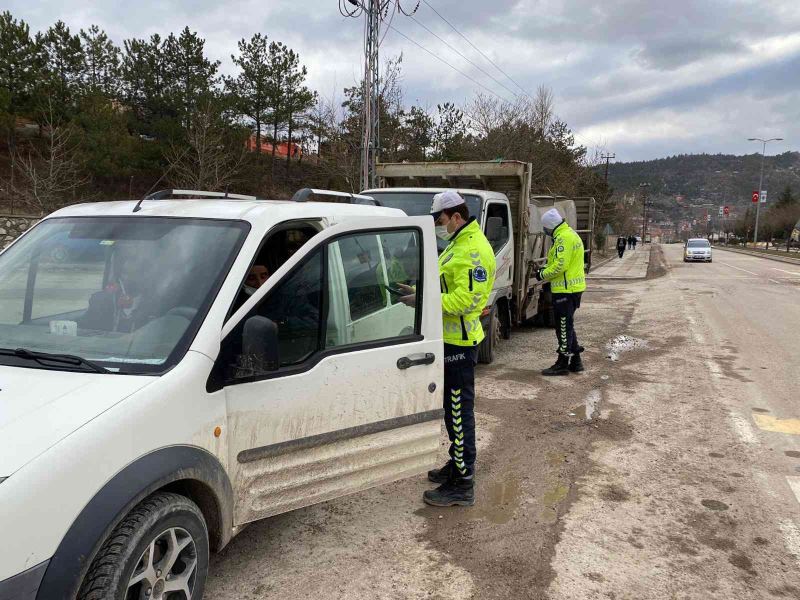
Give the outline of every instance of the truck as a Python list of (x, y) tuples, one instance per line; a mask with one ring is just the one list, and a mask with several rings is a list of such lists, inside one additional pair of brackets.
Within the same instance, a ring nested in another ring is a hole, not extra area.
[[(44, 218), (0, 253), (0, 370), (3, 397), (0, 418), (0, 598), (13, 600), (115, 598), (202, 598), (211, 554), (224, 548), (248, 523), (427, 471), (437, 462), (442, 416), (444, 358), (435, 230), (430, 217), (408, 217), (403, 211), (356, 202), (276, 201), (216, 192), (169, 190), (139, 201), (97, 202), (65, 207)], [(416, 306), (407, 306), (390, 293), (393, 282), (417, 287)], [(270, 273), (255, 289), (247, 284), (256, 265)], [(67, 242), (82, 252), (62, 254), (53, 250)]]
[[(457, 162), (379, 163), (376, 170), (380, 187), (362, 191), (360, 196), (373, 197), (380, 206), (402, 209), (407, 215), (424, 215), (429, 213), (433, 195), (453, 188), (464, 197), (471, 215), (476, 217), (495, 252), (497, 266), (494, 287), (487, 306), (481, 317), (486, 337), (479, 348), (479, 361), (488, 365), (494, 361), (495, 350), (501, 339), (510, 339), (514, 327), (527, 322), (553, 326), (549, 286), (535, 279), (535, 270), (544, 265), (551, 242), (542, 229), (541, 215), (554, 206), (584, 241), (586, 269), (591, 267), (592, 233), (595, 199), (531, 194), (532, 164), (513, 160), (493, 161)], [(440, 253), (446, 245), (440, 241)]]

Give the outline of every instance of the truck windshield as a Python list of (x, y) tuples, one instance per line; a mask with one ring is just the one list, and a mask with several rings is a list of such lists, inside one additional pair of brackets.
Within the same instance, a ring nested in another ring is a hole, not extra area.
[[(387, 189), (386, 191), (380, 190), (371, 191), (367, 193), (380, 202), (382, 206), (403, 210), (409, 216), (420, 216), (429, 215), (434, 195), (439, 192), (393, 191)], [(475, 217), (480, 223), (481, 217), (481, 203), (479, 195), (463, 194), (470, 216)], [(437, 246), (440, 253), (446, 248), (448, 242), (437, 238)]]
[(75, 369), (62, 361), (24, 359), (34, 353), (72, 355), (116, 373), (138, 374), (163, 372), (177, 362), (187, 350), (250, 228), (243, 222), (180, 218), (136, 217), (90, 217), (46, 219), (0, 256), (0, 350), (24, 349), (22, 354), (11, 352), (0, 353), (0, 364), (53, 369)]
[[(407, 192), (409, 191), (398, 192), (387, 189), (386, 191), (380, 190), (371, 191), (368, 195), (373, 197), (380, 201), (383, 206), (403, 210), (408, 216), (421, 216), (430, 214), (430, 211), (433, 200), (434, 192)], [(463, 196), (469, 210), (470, 215), (475, 217), (480, 221), (481, 213), (481, 205), (479, 196), (467, 194)]]

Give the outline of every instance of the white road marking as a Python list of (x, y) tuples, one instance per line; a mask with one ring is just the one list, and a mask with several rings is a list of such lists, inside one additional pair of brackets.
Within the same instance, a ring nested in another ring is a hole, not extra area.
[(778, 523), (780, 529), (783, 534), (785, 543), (788, 551), (800, 561), (800, 530), (795, 523), (789, 520), (783, 520)]
[(787, 482), (792, 490), (799, 504), (800, 502), (800, 476), (787, 476), (786, 478)]
[(720, 261), (721, 263), (722, 264), (730, 267), (750, 274), (755, 276), (760, 277), (759, 274), (739, 267), (737, 267), (728, 263), (725, 263)]
[(800, 273), (796, 272), (787, 271), (783, 269), (772, 267), (773, 270), (777, 270), (786, 273), (788, 273), (795, 276), (800, 276)]
[(750, 445), (754, 445), (758, 443), (758, 439), (749, 421), (744, 418), (740, 415), (730, 411), (730, 417), (735, 431), (742, 442)]

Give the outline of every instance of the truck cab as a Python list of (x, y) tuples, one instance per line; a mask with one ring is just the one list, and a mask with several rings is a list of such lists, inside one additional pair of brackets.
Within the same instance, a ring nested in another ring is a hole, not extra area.
[[(423, 472), (435, 464), (441, 426), (443, 345), (435, 234), (430, 218), (406, 216), (402, 211), (369, 205), (264, 200), (218, 193), (173, 191), (143, 201), (103, 202), (71, 206), (47, 216), (0, 254), (0, 370), (3, 398), (0, 424), (0, 526), (5, 542), (0, 550), (0, 597), (25, 600), (57, 598), (202, 597), (211, 552), (219, 550), (250, 522)], [(416, 307), (401, 304), (391, 289), (400, 283), (417, 287)], [(258, 288), (245, 284), (256, 264), (269, 274)], [(66, 243), (82, 252), (64, 254), (53, 249)]]

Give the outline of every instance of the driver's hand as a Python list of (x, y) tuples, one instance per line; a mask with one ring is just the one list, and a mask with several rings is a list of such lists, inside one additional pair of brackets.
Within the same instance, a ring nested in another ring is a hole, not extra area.
[(416, 293), (404, 296), (398, 298), (398, 301), (410, 307), (416, 307)]
[(414, 287), (406, 285), (406, 284), (397, 283), (396, 285), (399, 290), (403, 292), (407, 295), (415, 295), (416, 291)]

